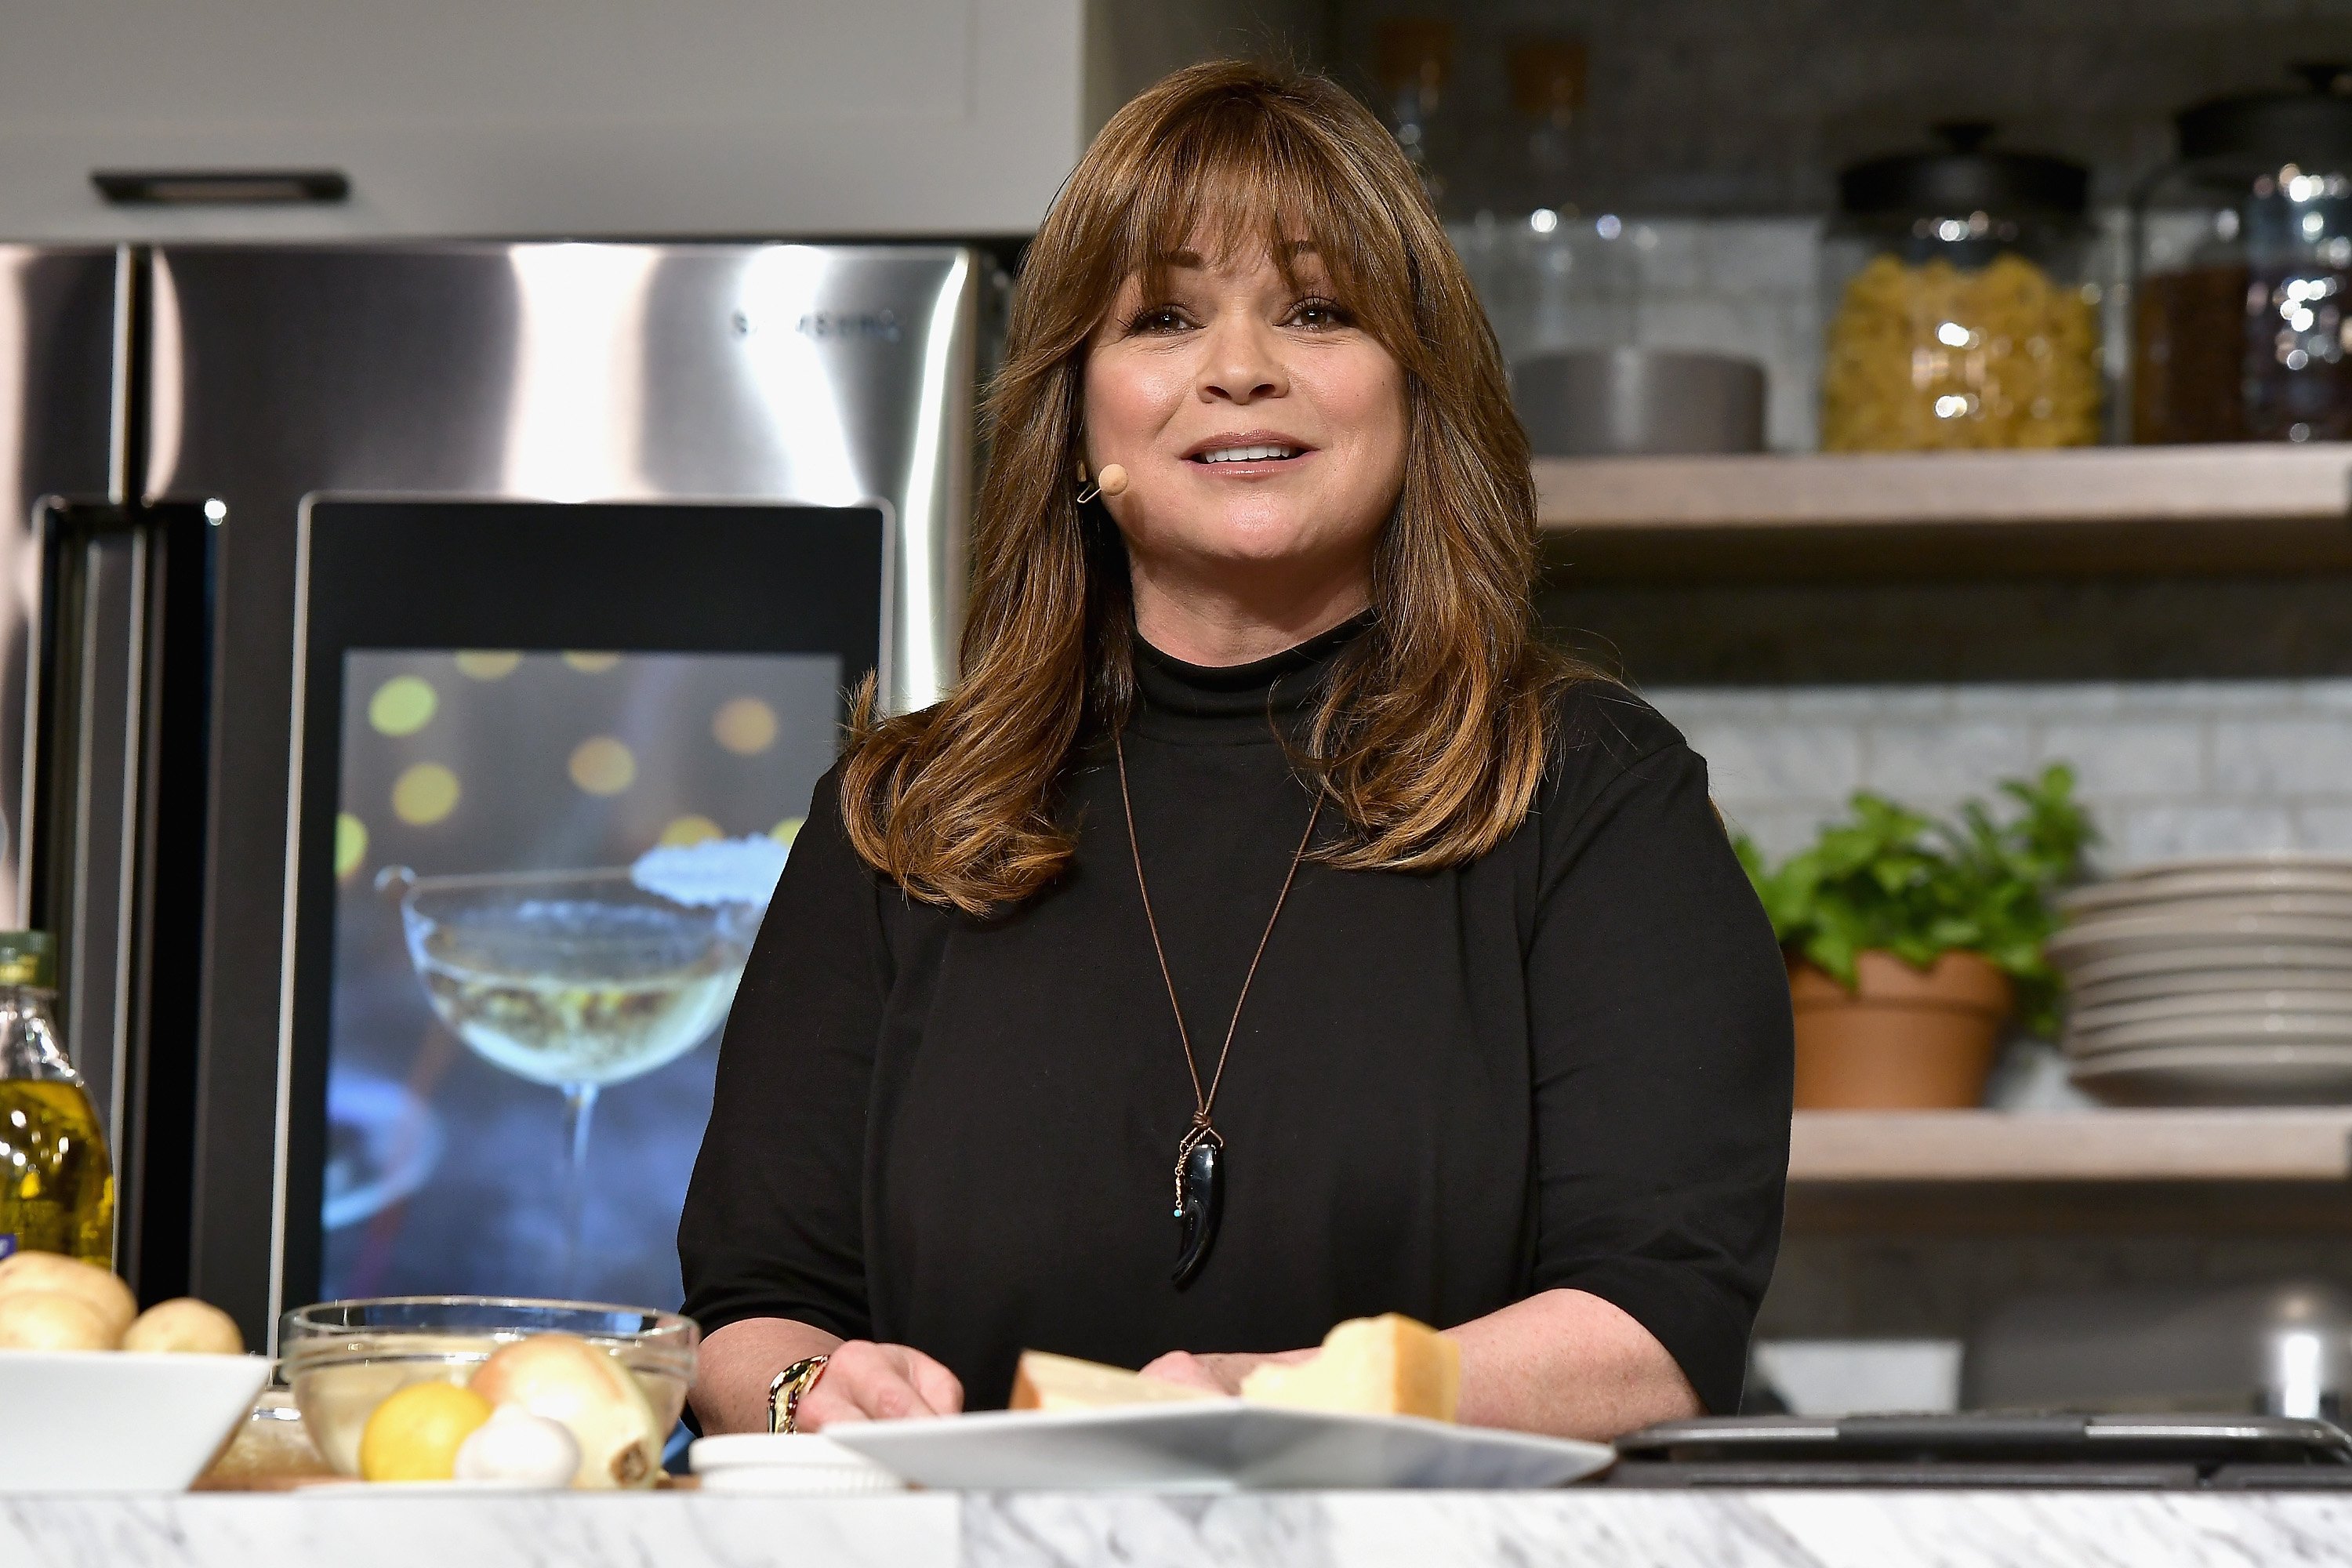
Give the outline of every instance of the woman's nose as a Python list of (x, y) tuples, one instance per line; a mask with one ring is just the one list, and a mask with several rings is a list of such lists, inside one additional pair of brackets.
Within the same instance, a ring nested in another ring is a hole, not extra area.
[(1199, 389), (1203, 399), (1244, 405), (1265, 398), (1282, 396), (1286, 390), (1286, 375), (1270, 333), (1255, 321), (1228, 321), (1212, 329)]

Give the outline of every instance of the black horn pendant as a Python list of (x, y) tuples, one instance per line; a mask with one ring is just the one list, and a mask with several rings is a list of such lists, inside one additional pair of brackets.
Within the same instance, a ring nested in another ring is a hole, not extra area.
[(1181, 1144), (1176, 1171), (1176, 1216), (1180, 1228), (1178, 1258), (1171, 1278), (1179, 1290), (1187, 1288), (1204, 1267), (1217, 1235), (1222, 1208), (1223, 1141), (1213, 1129), (1198, 1125)]

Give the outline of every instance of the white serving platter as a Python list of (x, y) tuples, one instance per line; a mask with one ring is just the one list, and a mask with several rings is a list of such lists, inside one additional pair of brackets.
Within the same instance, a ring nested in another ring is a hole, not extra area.
[(2245, 855), (2194, 857), (2149, 863), (2114, 873), (2112, 880), (2139, 883), (2155, 883), (2184, 878), (2200, 878), (2214, 875), (2259, 876), (2275, 874), (2323, 877), (2334, 875), (2352, 881), (2352, 858), (2326, 856), (2286, 850)]
[(2287, 1044), (2352, 1050), (2352, 1015), (2283, 1012), (2258, 1012), (2179, 1016), (2096, 1028), (2070, 1027), (2063, 1041), (2069, 1054), (2077, 1057), (2168, 1047), (2190, 1047), (2206, 1049), (2240, 1050)]
[(1005, 1412), (827, 1426), (825, 1436), (924, 1489), (961, 1490), (1104, 1489), (1211, 1492), (1269, 1489), (1519, 1489), (1556, 1487), (1597, 1473), (1613, 1461), (1614, 1450), (1604, 1445), (1398, 1416), (1328, 1414), (1228, 1399), (1076, 1412)]
[(2343, 948), (2352, 959), (2352, 919), (2243, 913), (2201, 917), (2175, 910), (2158, 914), (2122, 916), (2062, 931), (2051, 939), (2045, 949), (2052, 963), (2069, 973), (2095, 963), (2132, 954), (2168, 954), (2184, 965), (2210, 962), (2211, 955), (2230, 950), (2286, 945)]
[(2352, 963), (2339, 968), (2252, 965), (2236, 970), (2200, 965), (2155, 971), (2138, 974), (2117, 973), (2095, 982), (2073, 982), (2065, 989), (2070, 1007), (2078, 1011), (2199, 996), (2287, 992), (2342, 995), (2352, 991)]
[(2234, 869), (2196, 867), (2152, 872), (2090, 884), (2066, 892), (2054, 900), (2059, 909), (2076, 917), (2151, 904), (2231, 898), (2305, 895), (2336, 899), (2352, 898), (2352, 863), (2303, 866), (2274, 864)]
[(2284, 1014), (2334, 1017), (2352, 1025), (2352, 985), (2339, 988), (2259, 988), (2242, 985), (2224, 989), (2158, 994), (2141, 999), (2085, 1005), (2078, 999), (2068, 1014), (2067, 1026), (2070, 1034), (2095, 1035), (2114, 1027), (2220, 1016), (2257, 1016)]
[(2068, 929), (2082, 930), (2106, 922), (2144, 917), (2176, 916), (2206, 921), (2237, 914), (2265, 914), (2340, 920), (2352, 917), (2352, 885), (2323, 891), (2239, 889), (2189, 895), (2129, 887), (2114, 891), (2129, 895), (2095, 903), (2077, 902), (2068, 906)]
[(2069, 1074), (2079, 1087), (2112, 1103), (2153, 1105), (2304, 1105), (2352, 1103), (2352, 1047), (2286, 1044), (2229, 1048), (2176, 1046), (2109, 1053), (2074, 1061)]

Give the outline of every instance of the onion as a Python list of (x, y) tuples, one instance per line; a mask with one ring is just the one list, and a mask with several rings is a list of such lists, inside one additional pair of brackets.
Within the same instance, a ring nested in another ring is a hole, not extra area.
[(572, 1335), (547, 1332), (500, 1347), (474, 1373), (470, 1386), (494, 1405), (512, 1405), (563, 1424), (579, 1445), (580, 1457), (572, 1485), (586, 1489), (641, 1488), (656, 1484), (664, 1432), (635, 1376), (612, 1355)]

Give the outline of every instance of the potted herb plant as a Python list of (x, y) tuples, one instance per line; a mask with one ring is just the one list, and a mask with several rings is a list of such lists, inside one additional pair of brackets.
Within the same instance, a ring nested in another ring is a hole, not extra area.
[(1826, 825), (1815, 843), (1773, 869), (1744, 837), (1734, 841), (1788, 956), (1796, 1020), (1796, 1104), (1806, 1109), (1966, 1108), (1979, 1103), (2005, 1020), (2014, 1013), (2033, 1032), (2053, 1029), (2058, 986), (2042, 948), (2057, 923), (2050, 895), (2076, 874), (2094, 829), (2074, 796), (2074, 773), (2060, 763), (2035, 779), (2000, 784), (2012, 810), (2000, 820), (1983, 802), (1969, 800), (1941, 822), (1869, 793), (1853, 795), (1847, 818)]

